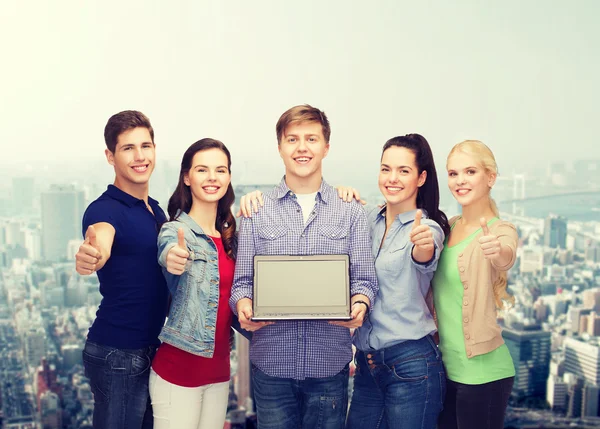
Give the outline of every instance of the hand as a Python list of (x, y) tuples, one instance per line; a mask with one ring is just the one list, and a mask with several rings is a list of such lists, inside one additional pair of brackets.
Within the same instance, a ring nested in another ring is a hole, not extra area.
[(185, 243), (184, 232), (183, 228), (178, 228), (178, 244), (172, 247), (169, 251), (166, 258), (166, 268), (169, 273), (176, 275), (181, 275), (185, 271), (185, 267), (190, 254)]
[(100, 248), (97, 242), (96, 233), (94, 228), (91, 224), (86, 231), (85, 239), (75, 256), (76, 262), (76, 271), (81, 275), (90, 275), (97, 270), (97, 264), (101, 261), (102, 257)]
[(416, 250), (424, 252), (430, 252), (435, 249), (435, 244), (433, 236), (431, 229), (428, 225), (421, 224), (422, 214), (422, 210), (417, 210), (410, 235), (410, 240), (414, 245)]
[(264, 206), (264, 202), (262, 192), (258, 190), (250, 192), (240, 198), (240, 208), (236, 214), (236, 217), (240, 217), (242, 215), (246, 218), (252, 217), (252, 211), (258, 214), (259, 207), (259, 203), (261, 207)]
[(348, 321), (330, 321), (329, 323), (333, 325), (344, 327), (351, 329), (361, 327), (366, 317), (367, 307), (363, 303), (357, 302), (352, 305), (351, 310), (351, 314), (352, 320)]
[(483, 234), (479, 239), (479, 243), (483, 252), (484, 257), (489, 260), (498, 260), (501, 256), (501, 243), (497, 236), (493, 235), (490, 231), (485, 218), (480, 218), (480, 222)]
[(338, 197), (345, 202), (350, 202), (355, 199), (364, 205), (367, 204), (366, 201), (362, 200), (360, 197), (359, 191), (354, 188), (350, 187), (338, 186), (336, 189), (338, 193)]
[(262, 327), (273, 324), (275, 322), (255, 322), (251, 320), (253, 314), (252, 305), (252, 300), (248, 298), (241, 298), (237, 303), (236, 307), (237, 309), (239, 322), (241, 327), (246, 330), (252, 332), (262, 328)]

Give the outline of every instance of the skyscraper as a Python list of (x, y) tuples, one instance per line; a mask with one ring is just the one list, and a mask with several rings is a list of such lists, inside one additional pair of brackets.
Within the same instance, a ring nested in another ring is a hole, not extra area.
[(551, 248), (559, 248), (566, 249), (567, 225), (567, 219), (561, 216), (551, 214), (545, 219), (544, 226), (544, 245)]
[(523, 326), (522, 329), (504, 329), (503, 336), (514, 362), (516, 373), (512, 394), (518, 398), (529, 397), (545, 397), (550, 361), (551, 333), (547, 331), (542, 331), (539, 325), (532, 325), (528, 326)]
[(42, 253), (45, 260), (52, 261), (57, 261), (66, 258), (68, 242), (72, 239), (76, 239), (81, 237), (81, 222), (84, 209), (84, 192), (71, 185), (52, 185), (49, 190), (42, 193), (41, 197), (42, 219)]
[(565, 371), (573, 374), (578, 377), (582, 378), (586, 382), (598, 386), (600, 385), (600, 349), (597, 344), (590, 342), (584, 342), (574, 338), (565, 338), (564, 344), (565, 350)]

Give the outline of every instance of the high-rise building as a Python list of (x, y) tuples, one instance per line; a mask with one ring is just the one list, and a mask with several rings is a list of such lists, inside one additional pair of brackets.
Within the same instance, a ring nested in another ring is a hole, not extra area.
[(512, 395), (518, 398), (527, 397), (545, 397), (547, 380), (549, 372), (551, 341), (551, 333), (547, 331), (542, 331), (539, 325), (532, 325), (528, 326), (523, 326), (522, 329), (513, 329), (505, 328), (503, 331), (503, 337), (512, 357), (515, 366), (516, 374), (512, 392)]
[(551, 248), (559, 248), (566, 249), (567, 227), (567, 219), (561, 216), (551, 214), (545, 219), (544, 226), (544, 245)]
[(44, 329), (40, 327), (36, 328), (33, 328), (26, 332), (25, 339), (25, 349), (26, 359), (30, 367), (37, 368), (40, 364), (42, 359), (46, 354), (46, 337)]
[(582, 409), (581, 413), (582, 417), (597, 417), (599, 408), (600, 391), (599, 387), (590, 384), (586, 384), (583, 388), (582, 395)]
[(546, 399), (552, 410), (561, 411), (565, 411), (567, 407), (567, 391), (568, 387), (561, 377), (552, 374), (548, 377), (547, 384), (547, 390)]
[(584, 342), (574, 338), (567, 337), (564, 341), (565, 355), (565, 371), (583, 379), (587, 383), (595, 385), (600, 385), (600, 349), (596, 343), (590, 342)]
[(52, 185), (49, 190), (42, 193), (41, 198), (42, 220), (42, 256), (49, 261), (56, 261), (67, 258), (67, 249), (69, 240), (80, 238), (82, 236), (81, 227), (81, 222), (84, 210), (84, 194), (82, 190), (77, 189), (73, 186), (57, 185)]

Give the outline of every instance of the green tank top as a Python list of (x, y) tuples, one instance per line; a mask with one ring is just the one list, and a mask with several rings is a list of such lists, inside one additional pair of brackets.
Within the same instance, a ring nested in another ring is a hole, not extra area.
[[(482, 384), (514, 376), (516, 371), (509, 351), (505, 344), (488, 353), (467, 358), (462, 323), (462, 307), (464, 289), (461, 281), (457, 263), (458, 255), (462, 252), (481, 230), (479, 229), (461, 242), (448, 248), (446, 239), (445, 246), (441, 254), (433, 280), (434, 301), (438, 322), (438, 329), (440, 340), (439, 348), (441, 352), (448, 378), (453, 381), (471, 385)], [(499, 219), (493, 218), (487, 223), (490, 225)]]

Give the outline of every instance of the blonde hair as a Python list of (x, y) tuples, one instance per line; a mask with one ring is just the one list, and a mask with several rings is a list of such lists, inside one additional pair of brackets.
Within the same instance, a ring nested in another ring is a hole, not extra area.
[[(477, 140), (466, 140), (455, 145), (448, 155), (448, 160), (455, 152), (460, 152), (472, 156), (475, 160), (481, 164), (487, 173), (497, 176), (498, 172), (497, 164), (493, 153), (487, 145)], [(504, 309), (504, 300), (513, 305), (515, 300), (507, 291), (507, 275), (506, 271), (502, 271), (493, 286), (493, 290), (496, 306), (500, 309)], [(499, 213), (496, 202), (489, 196), (490, 207), (495, 216), (499, 218)]]

